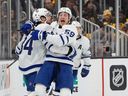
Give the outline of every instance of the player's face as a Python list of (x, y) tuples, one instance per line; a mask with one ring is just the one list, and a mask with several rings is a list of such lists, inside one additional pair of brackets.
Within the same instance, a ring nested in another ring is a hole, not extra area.
[(58, 17), (58, 23), (62, 26), (68, 24), (70, 19), (69, 18), (69, 14), (64, 12), (61, 12)]
[(47, 16), (47, 20), (46, 23), (51, 24), (52, 22), (52, 18), (53, 20), (52, 16)]
[(78, 34), (80, 34), (82, 32), (82, 28), (80, 27), (76, 27), (77, 29)]
[(46, 22), (46, 17), (42, 16), (43, 17), (39, 17), (41, 18), (41, 22), (44, 23)]

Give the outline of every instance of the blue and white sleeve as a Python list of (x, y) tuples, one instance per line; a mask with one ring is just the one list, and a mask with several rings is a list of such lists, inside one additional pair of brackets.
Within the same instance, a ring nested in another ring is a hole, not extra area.
[(17, 45), (15, 49), (15, 53), (18, 55), (20, 55), (22, 51), (23, 47), (23, 44), (26, 38), (26, 35), (24, 34), (21, 40)]
[(56, 46), (53, 44), (46, 41), (43, 41), (43, 42), (46, 47), (46, 49), (50, 51), (51, 52), (58, 54), (67, 55), (69, 51), (69, 47), (67, 46), (63, 46), (58, 48), (58, 46)]
[(85, 65), (90, 65), (91, 52), (90, 49), (90, 41), (86, 38), (84, 38), (83, 43), (82, 57), (83, 60)]
[(64, 32), (64, 34), (56, 34), (58, 35), (47, 34), (46, 41), (50, 42), (57, 46), (61, 46), (68, 45), (76, 43), (76, 39), (78, 34), (77, 31), (77, 29), (75, 27), (67, 25), (68, 26), (64, 26), (62, 32)]
[(70, 41), (68, 40), (72, 38), (68, 38), (70, 37), (65, 34), (61, 35), (54, 35), (48, 34), (46, 40), (47, 41), (54, 44), (56, 46), (60, 46), (58, 47), (63, 46), (65, 46), (63, 45), (69, 44)]

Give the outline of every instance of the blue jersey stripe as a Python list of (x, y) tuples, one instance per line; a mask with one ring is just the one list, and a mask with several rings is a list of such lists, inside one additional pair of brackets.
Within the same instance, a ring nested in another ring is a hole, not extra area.
[(81, 59), (88, 58), (92, 57), (90, 56), (83, 56), (85, 57), (81, 57)]
[(73, 61), (71, 59), (65, 56), (63, 58), (61, 55), (61, 57), (49, 55), (46, 55), (46, 58), (54, 58), (66, 60)]
[(71, 53), (72, 54), (68, 56), (71, 58), (74, 58), (77, 54), (75, 48)]
[(50, 49), (53, 45), (52, 43), (48, 48), (50, 51)]
[(63, 37), (60, 35), (61, 39), (63, 43), (64, 46), (65, 43)]
[(70, 37), (66, 36), (67, 40), (67, 44), (69, 42), (69, 38)]
[(33, 65), (26, 68), (22, 68), (20, 67), (18, 68), (22, 71), (27, 71), (34, 68), (40, 67), (44, 64), (35, 64), (37, 65)]
[(48, 42), (45, 42), (44, 45), (46, 46)]

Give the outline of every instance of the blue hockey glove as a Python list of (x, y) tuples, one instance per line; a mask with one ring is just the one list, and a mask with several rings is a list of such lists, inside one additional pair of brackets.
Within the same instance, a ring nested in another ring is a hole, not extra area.
[(33, 30), (31, 34), (32, 36), (32, 40), (39, 40), (38, 36), (39, 32), (39, 30), (34, 30), (34, 32)]
[(34, 24), (30, 21), (26, 21), (28, 22), (24, 22), (26, 23), (22, 25), (20, 29), (21, 33), (23, 33), (27, 35), (32, 31), (30, 30), (34, 30), (33, 29)]
[(43, 31), (39, 32), (38, 36), (39, 40), (43, 40), (41, 41), (46, 40), (47, 34), (47, 32), (45, 31), (41, 32)]
[(86, 77), (89, 73), (89, 69), (91, 65), (83, 65), (83, 67), (81, 71), (81, 75), (82, 77)]
[(35, 40), (42, 40), (42, 41), (46, 39), (47, 35), (46, 31), (43, 32), (38, 30), (34, 30), (31, 34), (32, 35), (32, 39)]

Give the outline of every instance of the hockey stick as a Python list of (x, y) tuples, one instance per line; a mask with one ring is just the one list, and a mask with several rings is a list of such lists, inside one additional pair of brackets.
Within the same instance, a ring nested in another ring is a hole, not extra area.
[(11, 67), (18, 59), (15, 59), (14, 61), (7, 66), (7, 68)]

